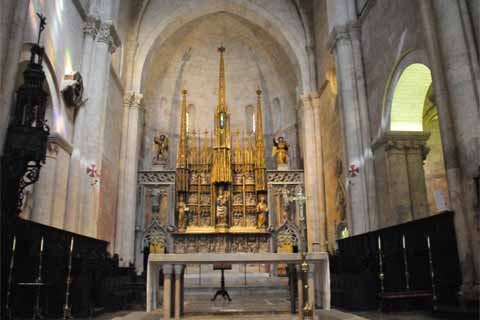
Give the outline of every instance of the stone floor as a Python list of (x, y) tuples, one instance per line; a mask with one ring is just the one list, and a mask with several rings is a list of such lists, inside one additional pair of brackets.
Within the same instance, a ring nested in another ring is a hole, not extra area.
[[(219, 285), (220, 279), (219, 273), (202, 273), (202, 278), (199, 282), (198, 276), (194, 274), (186, 275), (185, 282), (185, 316), (181, 319), (190, 320), (229, 320), (233, 319), (244, 320), (254, 319), (259, 320), (273, 319), (278, 320), (292, 320), (297, 319), (296, 315), (289, 314), (290, 307), (287, 278), (272, 277), (265, 273), (250, 274), (244, 275), (237, 273), (226, 273), (226, 279), (227, 290), (232, 298), (232, 302), (225, 301), (219, 296), (215, 302), (210, 301)], [(439, 320), (425, 312), (405, 312), (388, 314), (377, 312), (358, 312), (352, 313), (335, 310), (319, 311), (319, 319), (324, 320)], [(141, 312), (120, 312), (113, 314), (107, 314), (97, 317), (96, 320), (161, 320), (162, 314), (161, 309), (151, 313)]]
[[(328, 311), (319, 311), (319, 319), (322, 320), (403, 320), (438, 320), (436, 319), (456, 320), (457, 319), (439, 318), (431, 317), (428, 313), (418, 312), (404, 312), (392, 314), (388, 314), (376, 312), (359, 312), (354, 314), (342, 312), (337, 310), (332, 310)], [(252, 313), (250, 314), (220, 314), (198, 315), (187, 315), (181, 319), (188, 320), (246, 320), (266, 320), (270, 319), (281, 320), (295, 320), (297, 317), (288, 313)], [(158, 311), (149, 314), (145, 312), (121, 312), (114, 314), (103, 315), (94, 319), (99, 320), (161, 320), (161, 310), (156, 310)]]

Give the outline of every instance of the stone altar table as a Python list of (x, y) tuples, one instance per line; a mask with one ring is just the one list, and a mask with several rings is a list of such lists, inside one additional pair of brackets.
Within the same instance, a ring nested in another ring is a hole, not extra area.
[[(183, 267), (188, 264), (210, 264), (217, 263), (246, 264), (279, 263), (296, 264), (299, 271), (302, 260), (300, 253), (192, 253), (190, 254), (150, 254), (148, 258), (146, 295), (147, 303), (147, 313), (157, 309), (157, 295), (159, 283), (158, 278), (160, 267), (162, 267), (164, 276), (163, 299), (163, 320), (171, 319), (171, 308), (173, 303), (175, 319), (180, 319), (183, 302), (181, 298), (182, 286)], [(310, 305), (315, 306), (315, 277), (318, 276), (322, 285), (319, 289), (321, 300), (322, 309), (330, 309), (330, 279), (328, 254), (325, 252), (310, 252), (306, 254), (305, 261), (309, 264), (310, 268), (307, 278), (308, 284), (308, 301)], [(175, 294), (172, 296), (172, 273), (175, 272)], [(303, 295), (299, 294), (299, 305), (303, 305)], [(302, 277), (298, 277), (299, 281), (299, 287), (303, 286)]]

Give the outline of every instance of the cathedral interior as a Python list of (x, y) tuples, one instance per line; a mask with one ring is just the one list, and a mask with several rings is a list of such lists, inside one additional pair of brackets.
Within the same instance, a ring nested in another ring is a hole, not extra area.
[(113, 319), (136, 320), (159, 319), (479, 319), (480, 275), (480, 0), (0, 0), (0, 67), (1, 319)]

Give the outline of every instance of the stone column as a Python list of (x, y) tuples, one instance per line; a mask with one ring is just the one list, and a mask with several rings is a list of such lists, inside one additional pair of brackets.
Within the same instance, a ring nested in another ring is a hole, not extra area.
[(163, 320), (170, 320), (171, 316), (171, 300), (172, 278), (172, 265), (163, 265), (164, 284), (163, 297)]
[(321, 228), (321, 215), (319, 209), (319, 201), (317, 164), (316, 163), (318, 160), (317, 155), (318, 155), (316, 143), (314, 137), (316, 133), (315, 126), (315, 121), (312, 100), (312, 96), (310, 94), (302, 96), (303, 128), (303, 143), (304, 159), (305, 181), (306, 209), (307, 233), (307, 242), (309, 251), (313, 250), (313, 243), (321, 243), (321, 248), (325, 248), (325, 240), (324, 229)]
[(33, 207), (31, 219), (36, 222), (46, 225), (50, 225), (51, 221), (51, 216), (55, 192), (55, 177), (57, 161), (57, 157), (59, 150), (59, 148), (57, 144), (49, 142), (47, 146), (47, 152), (46, 161), (41, 170), (39, 179), (34, 186), (33, 199)]
[[(473, 177), (477, 169), (479, 156), (480, 126), (479, 96), (478, 61), (472, 62), (465, 36), (465, 31), (462, 24), (459, 5), (459, 1), (436, 1), (426, 0), (419, 3), (426, 43), (432, 70), (433, 82), (433, 89), (437, 105), (440, 129), (451, 204), (455, 214), (454, 218), (459, 256), (462, 272), (462, 282), (461, 295), (471, 298), (478, 297), (478, 287), (480, 268), (478, 261), (480, 249), (479, 242), (479, 233), (475, 224), (474, 194)], [(477, 73), (476, 81), (471, 77)]]
[(130, 92), (125, 97), (125, 104), (128, 105), (128, 122), (125, 147), (127, 151), (125, 154), (123, 176), (120, 177), (120, 184), (124, 194), (120, 194), (118, 211), (116, 232), (115, 251), (119, 254), (121, 265), (126, 266), (134, 262), (135, 223), (136, 217), (137, 178), (139, 146), (139, 133), (142, 103), (142, 94)]
[[(87, 99), (87, 105), (82, 106), (78, 109), (74, 126), (73, 148), (70, 160), (70, 167), (68, 181), (68, 198), (64, 225), (65, 229), (73, 232), (77, 231), (80, 214), (79, 210), (81, 199), (81, 178), (86, 172), (86, 168), (87, 164), (82, 159), (84, 148), (83, 144), (86, 131), (86, 124), (85, 119), (87, 106), (90, 106)], [(89, 98), (91, 94), (90, 75), (92, 60), (94, 53), (94, 43), (98, 30), (98, 22), (94, 17), (89, 16), (86, 21), (83, 29), (84, 35), (83, 53), (82, 60), (81, 73), (84, 80), (84, 87), (85, 97)]]
[(174, 310), (175, 320), (179, 320), (181, 316), (181, 312), (183, 308), (182, 305), (183, 303), (181, 295), (182, 291), (182, 281), (181, 281), (183, 269), (184, 265), (176, 265), (174, 266), (175, 276), (175, 293)]
[(359, 58), (355, 53), (352, 41), (351, 30), (350, 26), (336, 26), (333, 31), (330, 40), (330, 45), (333, 49), (335, 56), (339, 93), (341, 103), (343, 120), (343, 126), (345, 142), (346, 171), (353, 166), (358, 168), (359, 172), (356, 176), (350, 175), (347, 180), (346, 187), (349, 197), (349, 202), (347, 207), (349, 214), (349, 228), (352, 235), (363, 233), (369, 231), (371, 227), (370, 219), (368, 189), (368, 183), (367, 178), (368, 174), (372, 175), (375, 173), (367, 171), (365, 154), (368, 154), (369, 146), (370, 141), (366, 141), (366, 137), (364, 137), (364, 128), (369, 123), (362, 123), (362, 108), (365, 108), (364, 103), (360, 97), (365, 93), (361, 91), (357, 82), (358, 77), (364, 77), (356, 68), (355, 60)]
[(429, 216), (429, 210), (427, 198), (427, 193), (423, 166), (423, 162), (427, 154), (426, 142), (429, 137), (429, 133), (417, 132), (388, 132), (374, 144), (375, 149), (382, 148), (383, 153), (379, 152), (379, 156), (383, 155), (386, 163), (387, 177), (387, 190), (385, 190), (388, 196), (390, 205), (390, 214), (386, 213), (387, 217), (387, 225), (394, 225)]
[(320, 93), (316, 93), (311, 95), (312, 99), (312, 103), (314, 115), (315, 133), (315, 139), (317, 155), (316, 158), (317, 174), (318, 199), (320, 232), (322, 233), (320, 241), (320, 251), (326, 252), (328, 248), (328, 237), (327, 218), (326, 203), (325, 190), (323, 149), (322, 136), (322, 131), (320, 126), (321, 98)]
[[(95, 54), (92, 61), (92, 71), (90, 75), (90, 82), (91, 82), (89, 99), (85, 107), (85, 123), (83, 127), (83, 150), (82, 159), (86, 166), (95, 165), (101, 174), (102, 167), (102, 161), (104, 130), (106, 118), (106, 106), (108, 94), (108, 84), (110, 77), (110, 71), (111, 55), (115, 50), (114, 32), (114, 27), (111, 21), (101, 21), (95, 44)], [(82, 197), (80, 207), (80, 232), (85, 235), (97, 237), (97, 224), (100, 200), (100, 183), (92, 185), (92, 180), (84, 171), (81, 177), (81, 187)]]

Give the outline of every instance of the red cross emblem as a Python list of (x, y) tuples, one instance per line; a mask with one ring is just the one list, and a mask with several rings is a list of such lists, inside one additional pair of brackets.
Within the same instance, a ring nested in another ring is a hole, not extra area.
[(350, 177), (354, 177), (358, 175), (359, 173), (359, 167), (357, 165), (353, 164), (351, 164), (349, 169), (349, 173)]
[(94, 179), (94, 181), (92, 184), (92, 186), (96, 184), (98, 181), (98, 177), (99, 179), (100, 175), (97, 168), (95, 164), (92, 164), (86, 168), (86, 172), (88, 176)]

